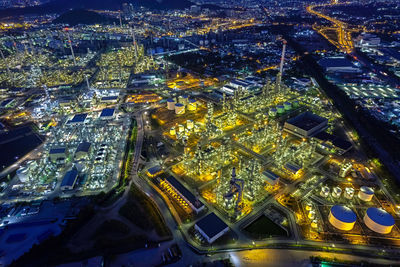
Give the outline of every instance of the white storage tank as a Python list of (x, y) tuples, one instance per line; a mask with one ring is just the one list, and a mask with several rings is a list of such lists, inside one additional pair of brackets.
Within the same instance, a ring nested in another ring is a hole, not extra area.
[(178, 130), (180, 134), (181, 133), (185, 131), (184, 125), (179, 124), (181, 125), (178, 126)]
[(356, 221), (356, 214), (349, 208), (345, 206), (340, 205), (336, 205), (331, 208), (328, 218), (329, 222), (336, 228), (340, 230), (347, 231), (352, 230)]
[(19, 182), (25, 183), (28, 179), (28, 173), (29, 169), (26, 167), (20, 167), (16, 172), (17, 175), (19, 180), (21, 181)]
[(333, 187), (332, 196), (335, 198), (339, 198), (341, 196), (342, 190), (340, 187), (335, 187), (334, 189)]
[(321, 189), (320, 196), (324, 197), (325, 199), (329, 194), (330, 190), (328, 186), (323, 186)]
[(354, 188), (348, 187), (345, 188), (344, 197), (347, 199), (352, 199), (354, 195)]
[(185, 112), (185, 105), (181, 103), (176, 103), (175, 106), (175, 114), (184, 114)]
[(361, 200), (366, 201), (371, 201), (373, 197), (374, 193), (374, 190), (371, 188), (366, 186), (362, 186), (359, 191), (358, 196)]
[(315, 219), (315, 211), (311, 210), (310, 212), (309, 210), (308, 217), (308, 218), (312, 220)]
[(375, 232), (382, 234), (386, 234), (390, 233), (395, 223), (393, 216), (384, 210), (380, 208), (371, 207), (369, 208), (368, 208), (364, 217), (364, 222), (368, 228)]
[(193, 129), (194, 128), (194, 124), (193, 120), (187, 120), (186, 123), (188, 129)]
[(168, 99), (167, 100), (167, 109), (170, 110), (175, 110), (175, 100), (171, 98), (170, 98)]

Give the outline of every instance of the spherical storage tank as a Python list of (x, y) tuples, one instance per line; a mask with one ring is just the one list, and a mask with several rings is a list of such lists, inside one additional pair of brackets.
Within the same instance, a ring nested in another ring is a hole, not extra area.
[(374, 194), (374, 192), (372, 188), (366, 186), (362, 186), (359, 191), (358, 196), (361, 200), (366, 201), (371, 201)]
[(189, 99), (188, 108), (189, 111), (195, 111), (197, 108), (197, 103), (195, 99)]
[(284, 102), (284, 110), (287, 111), (291, 110), (292, 106), (293, 105), (289, 102)]
[(275, 108), (270, 108), (269, 113), (268, 111), (269, 116), (274, 117), (277, 115), (277, 109)]
[(347, 231), (351, 230), (353, 228), (356, 221), (356, 215), (350, 208), (340, 205), (336, 205), (331, 208), (328, 218), (329, 222), (335, 227), (340, 230)]
[(174, 110), (175, 108), (175, 100), (171, 98), (167, 99), (167, 109), (170, 110)]
[(284, 113), (284, 106), (283, 105), (279, 105), (278, 104), (277, 109), (278, 114), (280, 114)]
[(175, 114), (184, 114), (185, 112), (185, 105), (181, 103), (177, 103), (176, 105), (175, 103)]
[(393, 216), (384, 210), (380, 208), (379, 208), (372, 207), (368, 208), (364, 217), (364, 222), (368, 228), (375, 232), (383, 234), (387, 234), (390, 233), (393, 227), (395, 222)]

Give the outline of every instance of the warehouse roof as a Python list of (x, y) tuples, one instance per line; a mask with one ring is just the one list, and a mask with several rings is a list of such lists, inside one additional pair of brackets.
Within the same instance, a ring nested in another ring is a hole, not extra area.
[(209, 238), (210, 239), (217, 235), (228, 227), (228, 225), (221, 220), (216, 214), (212, 212), (197, 222), (196, 225), (202, 230), (204, 234), (206, 234)]
[(90, 148), (91, 145), (92, 144), (86, 141), (83, 141), (83, 142), (79, 144), (76, 150), (76, 152), (88, 152)]
[(314, 114), (310, 112), (305, 112), (295, 117), (288, 120), (287, 119), (287, 123), (288, 123), (302, 129), (306, 131), (308, 131), (328, 121), (327, 119)]
[(103, 109), (100, 115), (100, 117), (110, 117), (114, 115), (115, 109), (111, 108), (107, 108)]
[(62, 187), (66, 186), (71, 187), (74, 185), (78, 176), (78, 171), (76, 169), (72, 169), (66, 173), (62, 181), (61, 186)]
[(64, 153), (66, 152), (66, 148), (64, 147), (60, 148), (54, 148), (50, 149), (49, 153), (52, 154), (59, 154)]
[(68, 124), (73, 123), (79, 123), (84, 122), (87, 116), (87, 114), (85, 113), (81, 113), (83, 114), (76, 114), (72, 119), (68, 121)]
[(199, 208), (203, 206), (204, 204), (197, 199), (191, 192), (178, 181), (175, 177), (171, 176), (167, 177), (166, 180), (188, 200), (191, 204), (197, 208)]

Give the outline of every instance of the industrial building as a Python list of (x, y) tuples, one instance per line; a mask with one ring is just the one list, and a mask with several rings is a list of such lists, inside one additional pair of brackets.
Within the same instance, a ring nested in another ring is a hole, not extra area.
[(329, 222), (335, 227), (340, 230), (347, 231), (353, 229), (355, 223), (357, 218), (355, 213), (349, 208), (345, 206), (340, 205), (336, 205), (331, 208), (328, 218)]
[(91, 143), (84, 141), (78, 145), (78, 146), (75, 152), (75, 159), (78, 160), (87, 157), (89, 153), (91, 147)]
[(81, 113), (83, 114), (78, 114), (74, 115), (74, 117), (70, 120), (67, 121), (67, 124), (71, 125), (73, 124), (77, 124), (84, 123), (87, 117), (87, 114), (85, 113)]
[(114, 118), (115, 110), (116, 109), (110, 108), (105, 108), (105, 110), (104, 108), (100, 114), (100, 119), (106, 120), (108, 119), (112, 119)]
[(339, 73), (337, 72), (348, 73), (360, 73), (361, 71), (359, 68), (352, 64), (352, 62), (347, 59), (343, 57), (327, 57), (329, 58), (324, 58), (318, 61), (318, 63), (321, 67), (325, 69), (326, 72)]
[(67, 172), (64, 177), (60, 186), (60, 189), (63, 190), (72, 190), (75, 185), (78, 178), (78, 171), (74, 168)]
[(364, 222), (368, 228), (377, 233), (383, 234), (387, 234), (391, 232), (393, 227), (395, 223), (393, 216), (384, 210), (380, 208), (379, 208), (372, 207), (368, 208), (364, 217)]
[(270, 171), (267, 170), (263, 172), (263, 177), (265, 181), (269, 184), (274, 186), (275, 185), (279, 182), (279, 176), (276, 174)]
[(164, 183), (166, 183), (173, 188), (173, 189), (190, 207), (193, 210), (197, 213), (204, 209), (204, 204), (195, 196), (173, 176), (170, 176), (165, 179), (161, 179), (160, 183), (166, 182)]
[(155, 177), (163, 173), (163, 168), (162, 170), (161, 166), (157, 165), (153, 167), (152, 167), (147, 170), (147, 175), (150, 177)]
[(58, 148), (54, 148), (50, 149), (49, 154), (50, 160), (54, 162), (55, 161), (59, 159), (65, 159), (67, 155), (66, 151), (66, 147), (60, 147)]
[(195, 224), (195, 229), (206, 239), (209, 244), (211, 244), (216, 240), (222, 236), (227, 232), (229, 231), (229, 229), (228, 225), (223, 222), (215, 213), (210, 213)]
[(324, 130), (328, 125), (328, 119), (321, 117), (310, 112), (305, 112), (293, 118), (286, 121), (284, 125), (284, 129), (285, 131), (302, 138), (307, 138), (312, 136)]

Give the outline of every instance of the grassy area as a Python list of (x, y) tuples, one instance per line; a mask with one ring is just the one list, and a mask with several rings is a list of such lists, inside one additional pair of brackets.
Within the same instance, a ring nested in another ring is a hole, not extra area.
[(112, 236), (117, 235), (125, 235), (129, 234), (130, 231), (128, 226), (122, 222), (118, 220), (111, 219), (111, 220), (104, 221), (98, 228), (95, 232), (93, 238), (99, 238), (103, 236), (112, 235)]
[(120, 215), (125, 217), (132, 222), (132, 223), (145, 230), (155, 230), (160, 237), (170, 237), (171, 233), (169, 229), (166, 225), (158, 209), (154, 203), (150, 198), (134, 185), (130, 189), (128, 201), (123, 205), (119, 211)]
[(282, 236), (286, 237), (287, 236), (287, 232), (268, 218), (266, 216), (262, 215), (248, 226), (244, 230), (249, 233), (252, 236), (256, 238), (260, 239), (273, 236)]

